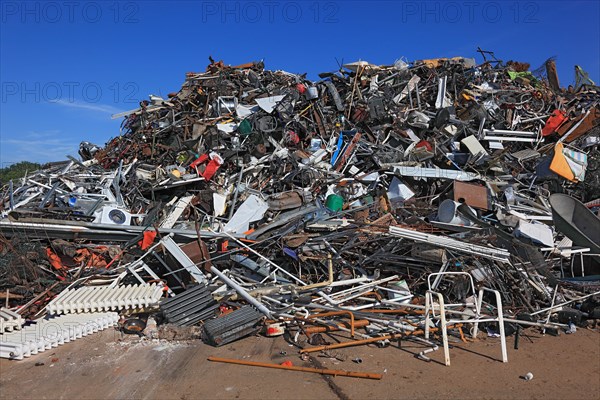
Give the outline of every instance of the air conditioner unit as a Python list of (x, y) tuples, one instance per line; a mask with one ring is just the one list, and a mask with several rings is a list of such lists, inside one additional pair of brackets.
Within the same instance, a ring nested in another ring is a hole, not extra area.
[(131, 225), (131, 221), (132, 215), (124, 209), (108, 206), (103, 206), (99, 211), (95, 213), (96, 217), (94, 223), (106, 224), (121, 225)]

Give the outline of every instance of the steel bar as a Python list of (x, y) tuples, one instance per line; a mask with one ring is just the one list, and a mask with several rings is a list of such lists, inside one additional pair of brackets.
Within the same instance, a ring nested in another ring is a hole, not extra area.
[(315, 347), (300, 350), (300, 353), (308, 353), (326, 350), (349, 347), (372, 343), (399, 338), (403, 336), (399, 334), (389, 334), (381, 336), (365, 339), (357, 340), (353, 341)]
[[(352, 324), (345, 322), (339, 322), (332, 324), (328, 324), (325, 326), (315, 326), (307, 327), (303, 328), (303, 331), (308, 334), (323, 333), (341, 330), (340, 328), (350, 328)], [(354, 320), (354, 328), (359, 328), (364, 327), (370, 324), (369, 320), (363, 319), (365, 320)]]
[(273, 364), (241, 360), (215, 357), (208, 357), (209, 361), (226, 363), (250, 366), (296, 371), (301, 372), (316, 373), (325, 375), (340, 376), (352, 377), (368, 379), (381, 380), (383, 376), (382, 374), (374, 373), (368, 373), (338, 370), (322, 369), (302, 367)]

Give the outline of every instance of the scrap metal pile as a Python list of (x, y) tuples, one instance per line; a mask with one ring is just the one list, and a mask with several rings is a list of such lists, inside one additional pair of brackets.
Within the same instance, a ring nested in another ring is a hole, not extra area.
[[(83, 326), (98, 312), (102, 321), (116, 321), (118, 312), (125, 330), (139, 332), (153, 319), (161, 326), (203, 326), (199, 334), (208, 344), (221, 345), (262, 330), (269, 336), (287, 332), (298, 343), (326, 346), (303, 348), (302, 352), (403, 338), (419, 339), (427, 348), (421, 357), (443, 342), (448, 365), (448, 336), (469, 326), (476, 337), (479, 323), (502, 337), (503, 358), (506, 362), (505, 336), (521, 326), (573, 330), (575, 323), (599, 317), (600, 209), (600, 89), (577, 67), (577, 86), (561, 90), (552, 59), (546, 63), (546, 77), (528, 71), (529, 64), (500, 61), (482, 50), (483, 64), (464, 58), (422, 60), (382, 66), (361, 61), (343, 65), (339, 71), (320, 74), (316, 83), (299, 74), (266, 70), (260, 61), (232, 67), (212, 60), (205, 72), (187, 74), (181, 89), (164, 99), (153, 95), (136, 109), (116, 116), (123, 117), (120, 134), (102, 147), (82, 141), (79, 158), (50, 164), (17, 182), (6, 183), (2, 190), (0, 230), (0, 286), (17, 316), (51, 319), (72, 315), (85, 316)], [(0, 334), (3, 357), (20, 358), (40, 349), (41, 344), (4, 342)], [(321, 333), (344, 330), (361, 339), (328, 347)]]

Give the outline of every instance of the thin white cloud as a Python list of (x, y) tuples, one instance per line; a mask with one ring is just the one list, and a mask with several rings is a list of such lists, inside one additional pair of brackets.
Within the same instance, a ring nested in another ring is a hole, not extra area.
[(76, 108), (88, 110), (96, 112), (100, 112), (110, 114), (114, 114), (122, 112), (122, 110), (110, 105), (90, 103), (74, 102), (63, 100), (58, 100), (51, 103), (73, 108)]
[(51, 130), (47, 131), (31, 131), (18, 135), (11, 136), (10, 138), (0, 137), (0, 159), (4, 162), (9, 162), (28, 161), (44, 163), (45, 162), (65, 160), (67, 155), (78, 156), (78, 142), (61, 134), (59, 130)]
[[(57, 129), (50, 129), (52, 130), (36, 131), (28, 131), (17, 137), (24, 139), (31, 140), (41, 140), (50, 138), (54, 139), (62, 132)], [(11, 140), (16, 140), (14, 139), (8, 139)], [(3, 140), (4, 142), (7, 140)]]
[(17, 162), (20, 161), (29, 161), (43, 163), (57, 161), (62, 161), (67, 159), (67, 155), (78, 157), (75, 146), (57, 146), (47, 149), (42, 147), (34, 146), (25, 147), (18, 148), (12, 153), (9, 161)]

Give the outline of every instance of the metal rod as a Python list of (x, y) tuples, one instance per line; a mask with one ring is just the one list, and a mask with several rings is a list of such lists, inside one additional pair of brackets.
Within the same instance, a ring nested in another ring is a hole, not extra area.
[(264, 306), (264, 305), (254, 298), (244, 289), (213, 266), (211, 266), (211, 271), (215, 274), (224, 282), (231, 287), (243, 297), (247, 301), (251, 304), (255, 306), (258, 310), (271, 319), (273, 318), (270, 310)]
[(349, 315), (351, 322), (351, 336), (354, 337), (355, 333), (355, 319), (354, 314), (350, 311), (333, 311), (329, 312), (321, 313), (318, 314), (314, 314), (306, 318), (309, 319), (323, 317), (336, 316), (345, 315)]
[(389, 334), (383, 336), (375, 337), (368, 339), (357, 340), (349, 342), (345, 342), (329, 345), (314, 347), (300, 350), (300, 353), (307, 353), (325, 350), (356, 346), (385, 340), (399, 338), (403, 335), (395, 334)]
[(600, 290), (595, 292), (575, 299), (570, 300), (554, 306), (531, 313), (530, 315), (535, 315), (548, 311), (552, 310), (577, 301), (586, 299), (586, 298), (594, 296), (600, 294)]
[(297, 371), (302, 372), (317, 373), (327, 375), (352, 377), (378, 380), (382, 379), (383, 375), (375, 373), (366, 373), (349, 371), (339, 370), (322, 369), (302, 367), (282, 365), (232, 359), (221, 358), (212, 356), (207, 358), (209, 361), (226, 363), (250, 366)]
[(235, 205), (236, 205), (239, 192), (239, 186), (241, 183), (242, 178), (244, 169), (241, 169), (239, 173), (237, 182), (236, 187), (234, 193), (234, 198), (233, 196), (231, 207), (229, 211), (228, 217), (230, 221), (233, 216), (235, 207)]
[[(223, 234), (231, 239), (241, 246), (245, 248), (262, 259), (266, 261), (273, 266), (278, 270), (302, 285), (306, 287), (306, 283), (301, 280), (281, 267), (262, 255), (233, 236), (227, 232), (222, 232), (219, 234)], [(215, 231), (208, 230), (216, 235)]]
[[(344, 322), (340, 322), (334, 325), (318, 326), (305, 327), (304, 332), (308, 334), (323, 333), (334, 331), (338, 331), (342, 328), (348, 328), (350, 323)], [(370, 321), (365, 319), (360, 320), (354, 320), (354, 328), (359, 328), (364, 327), (370, 324)]]
[[(550, 306), (550, 309), (553, 309), (558, 291), (558, 289), (559, 285), (557, 284), (554, 289), (554, 291), (552, 299)], [(553, 313), (549, 312), (545, 321), (545, 323), (546, 323), (550, 322), (551, 314)]]

